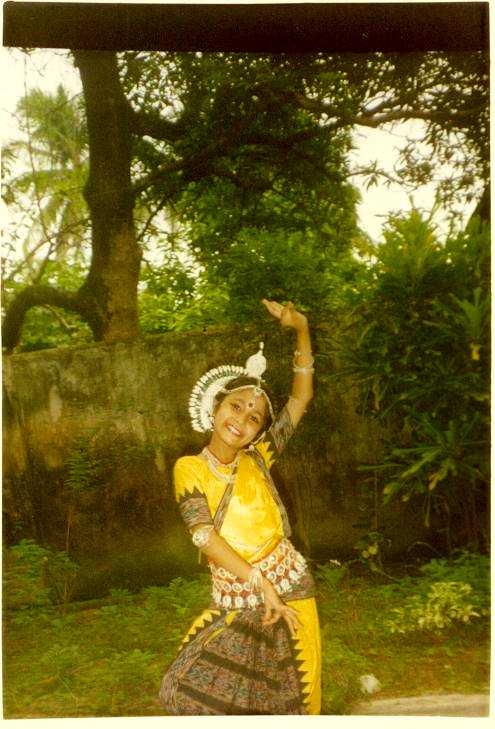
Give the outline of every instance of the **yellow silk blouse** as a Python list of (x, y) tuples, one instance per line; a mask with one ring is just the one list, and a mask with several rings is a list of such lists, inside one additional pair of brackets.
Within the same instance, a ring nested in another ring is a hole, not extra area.
[[(234, 487), (220, 533), (233, 549), (249, 562), (259, 560), (272, 551), (284, 535), (282, 517), (262, 472), (252, 457), (241, 451)], [(194, 491), (198, 491), (205, 497), (212, 517), (216, 512), (226, 486), (225, 482), (218, 478), (209, 468), (205, 458), (198, 456), (184, 456), (177, 460), (174, 469), (175, 496), (178, 501)], [(269, 468), (272, 459), (267, 448), (257, 447)], [(229, 475), (230, 466), (218, 469)]]

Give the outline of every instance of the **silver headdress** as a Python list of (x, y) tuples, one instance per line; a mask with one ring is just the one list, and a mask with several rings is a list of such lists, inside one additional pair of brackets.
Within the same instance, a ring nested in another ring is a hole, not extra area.
[(206, 432), (211, 429), (211, 423), (216, 395), (223, 391), (228, 382), (241, 376), (247, 376), (258, 380), (258, 385), (244, 385), (231, 389), (228, 393), (247, 388), (254, 388), (256, 395), (263, 395), (266, 400), (271, 417), (274, 417), (272, 405), (267, 395), (261, 387), (261, 377), (266, 369), (266, 359), (263, 354), (263, 342), (260, 342), (260, 348), (256, 354), (249, 357), (244, 367), (232, 365), (221, 366), (208, 371), (198, 380), (193, 389), (189, 401), (189, 409), (193, 430), (200, 432)]

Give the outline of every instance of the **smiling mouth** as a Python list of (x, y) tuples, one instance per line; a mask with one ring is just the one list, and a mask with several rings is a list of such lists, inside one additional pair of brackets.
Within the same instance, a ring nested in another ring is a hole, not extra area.
[(242, 436), (242, 432), (239, 430), (234, 426), (230, 424), (229, 423), (226, 427), (234, 436), (238, 437)]

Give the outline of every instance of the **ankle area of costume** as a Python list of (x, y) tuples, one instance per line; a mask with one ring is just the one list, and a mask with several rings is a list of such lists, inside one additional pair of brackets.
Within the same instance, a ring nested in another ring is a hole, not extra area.
[[(314, 596), (314, 583), (304, 558), (294, 547), (288, 539), (284, 537), (271, 552), (260, 560), (252, 563), (253, 567), (259, 568), (261, 575), (270, 581), (279, 595), (283, 599), (300, 599)], [(213, 584), (212, 589), (212, 607), (219, 609), (250, 609), (264, 604), (264, 597), (262, 591), (251, 581), (245, 581), (210, 560), (209, 565), (211, 571)]]

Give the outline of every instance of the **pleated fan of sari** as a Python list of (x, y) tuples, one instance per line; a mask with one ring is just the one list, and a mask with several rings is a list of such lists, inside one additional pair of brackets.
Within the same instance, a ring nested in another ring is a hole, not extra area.
[(298, 660), (295, 655), (294, 646), (286, 623), (282, 619), (272, 626), (262, 626), (263, 608), (221, 614), (195, 633), (185, 644), (164, 678), (160, 695), (169, 713), (177, 715), (232, 715), (267, 714), (272, 715), (305, 714)]

